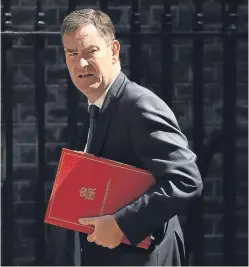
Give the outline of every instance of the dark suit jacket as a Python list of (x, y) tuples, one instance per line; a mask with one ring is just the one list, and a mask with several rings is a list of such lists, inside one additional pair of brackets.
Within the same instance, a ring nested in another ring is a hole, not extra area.
[[(128, 246), (123, 244), (112, 250), (95, 245), (86, 241), (86, 236), (81, 234), (82, 255), (83, 265), (185, 265), (185, 251), (181, 220), (187, 213), (188, 202), (201, 195), (202, 187), (202, 181), (196, 163), (196, 156), (188, 147), (187, 139), (180, 130), (174, 114), (162, 100), (149, 90), (132, 82), (121, 72), (110, 88), (98, 119), (96, 130), (89, 153), (149, 170), (157, 180), (156, 184), (134, 202), (118, 211), (115, 215), (116, 220), (122, 230), (133, 246)], [(134, 247), (148, 235), (152, 235), (154, 239), (148, 251)], [(84, 149), (88, 127), (80, 139), (81, 143), (79, 149)], [(65, 254), (65, 244), (60, 242), (61, 248), (56, 251), (63, 256), (71, 254)], [(62, 257), (55, 255), (58, 264), (63, 264)], [(64, 237), (63, 242), (67, 239), (63, 233)]]

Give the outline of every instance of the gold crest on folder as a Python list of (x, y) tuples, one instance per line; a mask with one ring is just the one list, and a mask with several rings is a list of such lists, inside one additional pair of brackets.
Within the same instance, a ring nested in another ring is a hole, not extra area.
[(80, 197), (82, 197), (89, 200), (94, 200), (95, 195), (96, 191), (96, 188), (88, 188), (82, 187), (80, 190)]

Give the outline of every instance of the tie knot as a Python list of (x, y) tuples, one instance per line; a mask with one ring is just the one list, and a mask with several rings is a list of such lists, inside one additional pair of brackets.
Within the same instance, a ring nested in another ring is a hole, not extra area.
[(96, 119), (98, 116), (99, 112), (99, 108), (97, 106), (92, 104), (92, 105), (89, 106), (89, 110), (90, 116), (92, 119)]

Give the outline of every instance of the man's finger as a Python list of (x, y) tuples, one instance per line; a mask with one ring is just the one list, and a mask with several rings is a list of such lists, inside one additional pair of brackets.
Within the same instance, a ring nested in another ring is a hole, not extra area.
[(109, 245), (108, 247), (109, 249), (113, 249), (117, 246), (111, 245)]
[(91, 217), (93, 218), (81, 218), (79, 219), (79, 223), (83, 225), (95, 225), (96, 221), (96, 217)]
[(88, 242), (95, 242), (96, 238), (94, 234), (95, 233), (88, 235), (87, 238)]
[(97, 244), (98, 246), (102, 246), (102, 245), (97, 239), (95, 242), (95, 244)]

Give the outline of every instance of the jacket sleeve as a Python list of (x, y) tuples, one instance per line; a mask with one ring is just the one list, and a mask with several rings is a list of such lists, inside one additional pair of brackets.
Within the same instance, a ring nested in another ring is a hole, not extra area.
[(200, 195), (203, 187), (200, 174), (196, 164), (196, 156), (188, 147), (188, 143), (186, 138), (180, 130), (174, 115), (170, 109), (161, 99), (154, 95), (142, 95), (137, 99), (131, 124), (130, 135), (135, 152), (143, 164), (144, 168), (150, 171), (156, 180), (156, 184), (152, 187), (136, 201), (118, 211), (115, 215), (115, 219), (121, 229), (132, 245), (136, 245), (152, 233), (163, 227), (164, 223), (174, 216), (186, 214), (187, 205), (190, 200)]

